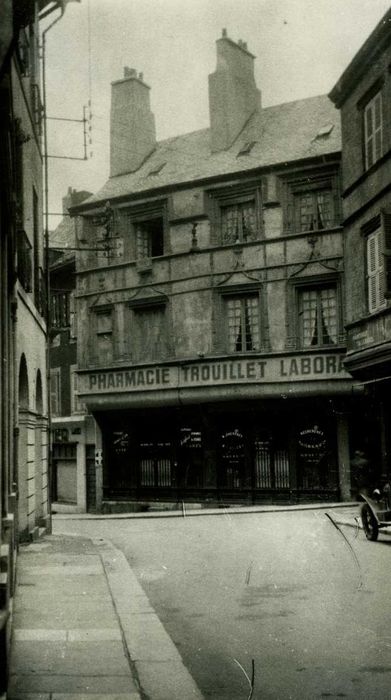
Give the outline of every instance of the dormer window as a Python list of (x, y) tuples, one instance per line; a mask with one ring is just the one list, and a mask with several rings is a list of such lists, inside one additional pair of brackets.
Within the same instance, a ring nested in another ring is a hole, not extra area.
[(252, 141), (250, 142), (246, 142), (241, 148), (237, 155), (237, 157), (246, 155), (250, 154), (253, 148), (256, 143), (256, 141)]
[(154, 166), (154, 167), (148, 174), (148, 176), (155, 176), (159, 174), (165, 166), (167, 164), (164, 162)]

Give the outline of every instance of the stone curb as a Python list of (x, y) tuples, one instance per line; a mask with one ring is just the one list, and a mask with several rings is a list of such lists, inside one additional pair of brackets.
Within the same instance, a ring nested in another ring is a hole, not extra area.
[(360, 504), (357, 502), (339, 503), (329, 503), (285, 506), (255, 506), (239, 508), (235, 507), (224, 507), (216, 509), (191, 509), (187, 510), (185, 503), (183, 509), (174, 511), (157, 511), (138, 513), (99, 514), (81, 513), (55, 513), (52, 517), (56, 520), (102, 520), (110, 519), (114, 520), (131, 519), (166, 518), (176, 518), (218, 515), (223, 515), (263, 513), (272, 513), (291, 512), (315, 510), (324, 510), (340, 508), (351, 508), (356, 507)]
[(124, 642), (128, 651), (129, 660), (139, 684), (143, 700), (204, 700), (202, 695), (185, 665), (177, 649), (159, 619), (126, 559), (123, 553), (107, 540), (93, 540), (92, 541), (99, 552), (114, 605), (122, 632)]

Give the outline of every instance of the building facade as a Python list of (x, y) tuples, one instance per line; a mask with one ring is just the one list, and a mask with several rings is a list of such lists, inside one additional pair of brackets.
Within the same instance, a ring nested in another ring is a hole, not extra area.
[(52, 14), (56, 21), (62, 16), (65, 3), (27, 0), (18, 1), (2, 0), (0, 4), (1, 23), (0, 36), (0, 138), (1, 160), (0, 187), (0, 392), (0, 472), (1, 476), (0, 579), (0, 693), (6, 689), (7, 662), (17, 546), (18, 541), (33, 539), (50, 526), (48, 483), (48, 428), (47, 393), (45, 264), (43, 226), (43, 163), (42, 142), (43, 114), (40, 57), (40, 21)]
[(98, 508), (105, 510), (132, 504), (191, 501), (206, 503), (350, 499), (350, 436), (354, 436), (362, 393), (343, 364), (345, 353), (344, 267), (340, 201), (340, 119), (327, 95), (264, 108), (254, 77), (254, 58), (243, 41), (235, 43), (224, 33), (217, 43), (217, 68), (209, 78), (210, 128), (157, 143), (148, 87), (136, 70), (125, 68), (124, 77), (112, 84), (110, 178), (102, 190), (73, 211), (79, 222), (77, 272), (79, 398), (85, 402), (100, 427), (101, 440), (96, 457), (95, 487)]
[(49, 355), (50, 375), (51, 424), (52, 430), (53, 510), (57, 512), (84, 512), (95, 508), (95, 493), (86, 492), (87, 472), (95, 470), (95, 424), (91, 416), (87, 415), (85, 406), (77, 397), (77, 343), (74, 305), (75, 273), (76, 221), (68, 216), (68, 208), (84, 201), (92, 193), (69, 188), (67, 194), (63, 199), (64, 218), (50, 236), (50, 351)]
[(346, 311), (347, 349), (345, 365), (357, 384), (364, 387), (368, 408), (363, 416), (361, 450), (368, 455), (371, 482), (390, 479), (390, 435), (391, 415), (390, 392), (391, 362), (391, 100), (391, 46), (391, 11), (388, 11), (351, 62), (329, 95), (340, 111), (342, 123), (343, 206), (345, 249)]

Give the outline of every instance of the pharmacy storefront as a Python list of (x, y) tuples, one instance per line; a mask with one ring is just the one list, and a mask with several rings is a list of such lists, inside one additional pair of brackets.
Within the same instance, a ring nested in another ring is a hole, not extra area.
[(182, 501), (208, 503), (338, 500), (350, 498), (349, 453), (349, 426), (358, 404), (351, 377), (343, 367), (343, 356), (336, 353), (227, 358), (198, 361), (80, 371), (80, 398), (85, 401), (100, 426), (102, 437), (102, 451), (97, 462), (97, 482), (102, 484), (98, 500), (105, 504), (120, 501), (165, 502)]

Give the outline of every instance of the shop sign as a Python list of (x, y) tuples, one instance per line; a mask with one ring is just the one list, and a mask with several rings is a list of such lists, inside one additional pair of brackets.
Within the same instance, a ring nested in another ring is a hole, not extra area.
[(192, 387), (240, 384), (254, 384), (341, 379), (352, 379), (343, 366), (343, 355), (334, 354), (286, 356), (282, 358), (275, 357), (264, 359), (258, 358), (199, 362), (182, 365), (119, 369), (108, 371), (95, 371), (80, 375), (79, 395), (144, 391), (179, 388), (184, 389)]

